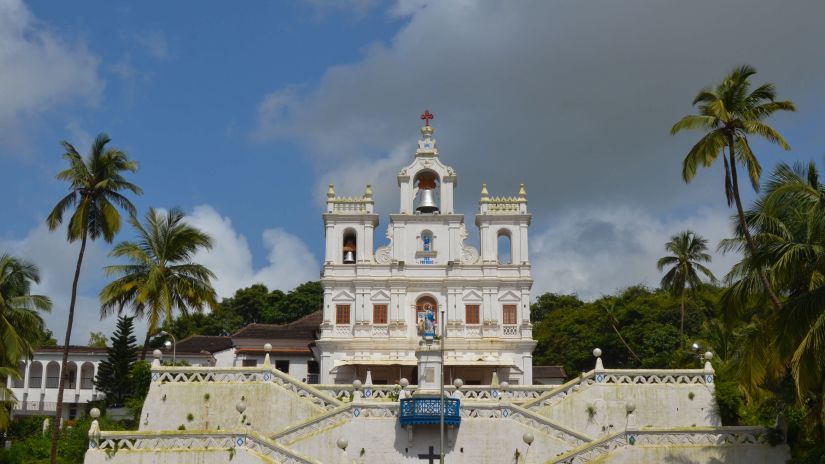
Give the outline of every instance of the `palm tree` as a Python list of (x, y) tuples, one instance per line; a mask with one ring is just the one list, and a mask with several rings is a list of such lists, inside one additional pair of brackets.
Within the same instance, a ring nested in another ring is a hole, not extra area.
[(106, 267), (106, 275), (118, 277), (100, 291), (101, 317), (130, 306), (136, 317), (146, 317), (149, 323), (141, 359), (145, 359), (149, 339), (157, 328), (160, 321), (171, 322), (174, 309), (187, 316), (189, 309), (200, 311), (207, 305), (213, 309), (217, 308), (216, 293), (211, 284), (214, 275), (207, 267), (192, 262), (193, 254), (202, 249), (212, 249), (212, 240), (207, 234), (184, 222), (184, 213), (177, 208), (165, 213), (150, 208), (143, 225), (134, 217), (129, 220), (139, 236), (136, 242), (124, 241), (115, 246), (111, 253), (112, 257), (127, 259), (131, 263)]
[(36, 342), (40, 337), (43, 330), (43, 321), (37, 311), (49, 311), (51, 307), (51, 302), (47, 296), (29, 294), (32, 284), (39, 282), (39, 270), (32, 264), (18, 260), (7, 254), (1, 254), (0, 259), (0, 367), (16, 368), (20, 359), (31, 356)]
[[(133, 172), (137, 171), (137, 164), (129, 158), (126, 153), (118, 149), (105, 147), (111, 140), (106, 134), (100, 134), (93, 143), (89, 155), (85, 160), (70, 143), (63, 141), (62, 145), (65, 150), (63, 157), (68, 161), (69, 167), (57, 174), (56, 178), (68, 182), (70, 192), (57, 203), (47, 218), (47, 223), (51, 231), (62, 225), (64, 215), (72, 210), (67, 229), (67, 239), (70, 243), (80, 239), (80, 248), (76, 265), (72, 287), (62, 361), (61, 372), (66, 372), (71, 334), (75, 308), (78, 282), (86, 245), (88, 239), (95, 240), (102, 237), (107, 243), (111, 243), (121, 226), (121, 218), (117, 206), (131, 215), (135, 215), (135, 208), (128, 198), (121, 194), (122, 191), (129, 191), (138, 195), (142, 193), (140, 188), (123, 177), (124, 171)], [(60, 376), (55, 417), (51, 447), (50, 463), (55, 464), (63, 403), (64, 377)]]
[[(30, 294), (31, 284), (39, 282), (39, 270), (32, 264), (18, 260), (5, 253), (0, 255), (0, 380), (10, 377), (19, 378), (18, 364), (22, 358), (32, 356), (35, 342), (40, 339), (44, 322), (37, 311), (49, 311), (52, 303), (46, 296)], [(5, 382), (0, 382), (0, 431), (7, 430), (10, 418), (9, 412), (16, 400), (10, 389), (6, 387)]]
[[(789, 146), (779, 132), (762, 122), (776, 111), (795, 111), (795, 105), (789, 101), (776, 101), (776, 90), (773, 84), (767, 83), (758, 87), (751, 92), (749, 78), (757, 72), (754, 68), (744, 65), (730, 72), (718, 87), (702, 89), (693, 100), (693, 105), (698, 107), (699, 114), (683, 116), (671, 129), (672, 135), (690, 128), (707, 132), (690, 150), (683, 162), (682, 176), (685, 182), (691, 182), (700, 164), (705, 167), (711, 166), (721, 153), (725, 170), (725, 192), (728, 206), (735, 202), (740, 225), (750, 253), (754, 252), (755, 248), (745, 216), (739, 191), (737, 168), (738, 163), (746, 166), (752, 186), (758, 193), (761, 167), (748, 142), (748, 135), (759, 136), (788, 150)], [(778, 310), (782, 305), (763, 271), (759, 277), (774, 307)]]
[(680, 323), (680, 339), (683, 343), (686, 286), (692, 293), (703, 283), (697, 271), (704, 275), (712, 282), (716, 282), (716, 278), (710, 270), (701, 263), (711, 261), (711, 257), (707, 252), (707, 240), (689, 230), (685, 230), (671, 237), (670, 241), (665, 244), (665, 249), (673, 254), (660, 258), (657, 263), (657, 267), (660, 272), (667, 266), (672, 266), (661, 279), (661, 287), (680, 299), (681, 318)]
[[(769, 351), (777, 357), (771, 364), (778, 367), (773, 371), (762, 369), (746, 378), (752, 379), (745, 385), (747, 391), (753, 392), (771, 376), (782, 375), (784, 364), (790, 367), (800, 398), (814, 391), (820, 396), (825, 375), (821, 362), (821, 347), (825, 340), (825, 240), (825, 189), (815, 164), (811, 162), (792, 166), (782, 163), (777, 166), (767, 184), (765, 193), (746, 214), (747, 221), (753, 225), (756, 252), (736, 264), (726, 278), (731, 285), (723, 296), (723, 304), (733, 312), (740, 313), (759, 292), (754, 286), (755, 276), (763, 269), (770, 269), (768, 276), (773, 286), (788, 294), (788, 299), (782, 311), (755, 315), (749, 324), (753, 326), (753, 343), (745, 343), (745, 349), (755, 352)], [(720, 246), (723, 250), (740, 250), (744, 245), (742, 230), (737, 229), (738, 238), (724, 240)], [(749, 361), (742, 369), (754, 370)], [(752, 358), (765, 365), (765, 358), (759, 360), (760, 355)]]

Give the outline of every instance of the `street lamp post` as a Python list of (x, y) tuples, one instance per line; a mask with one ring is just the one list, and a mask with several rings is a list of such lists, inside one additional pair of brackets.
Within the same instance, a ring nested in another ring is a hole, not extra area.
[(172, 338), (173, 360), (173, 365), (175, 365), (176, 361), (176, 338), (170, 333), (166, 331), (162, 331), (157, 334), (163, 336), (168, 336)]
[(440, 320), (441, 326), (440, 355), (441, 353), (440, 382), (440, 456), (439, 460), (440, 464), (444, 464), (445, 426), (445, 418), (444, 377), (444, 365), (445, 361), (444, 357), (445, 349), (446, 335), (444, 319), (445, 317), (445, 310), (441, 308), (441, 316)]

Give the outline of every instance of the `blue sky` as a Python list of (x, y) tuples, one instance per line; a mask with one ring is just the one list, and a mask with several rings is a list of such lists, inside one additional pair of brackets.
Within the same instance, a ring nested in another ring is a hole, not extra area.
[[(715, 242), (729, 234), (728, 211), (722, 199), (721, 167), (704, 171), (688, 186), (679, 177), (680, 161), (697, 134), (669, 136), (671, 123), (691, 110), (690, 100), (701, 87), (715, 83), (734, 66), (748, 62), (760, 70), (755, 80), (776, 82), (780, 97), (795, 100), (800, 111), (771, 121), (793, 145), (792, 153), (756, 143), (766, 174), (777, 160), (819, 160), (825, 151), (825, 110), (822, 3), (714, 2), (498, 2), (402, 0), (384, 3), (371, 0), (219, 3), (215, 2), (61, 2), (0, 0), (0, 192), (4, 200), (0, 248), (37, 263), (45, 276), (39, 290), (53, 297), (56, 309), (47, 319), (54, 332), (62, 332), (75, 248), (44, 229), (42, 220), (65, 189), (53, 176), (63, 165), (59, 141), (66, 138), (84, 153), (97, 132), (109, 132), (115, 146), (127, 150), (142, 166), (134, 179), (146, 192), (134, 201), (142, 213), (149, 207), (183, 207), (192, 222), (216, 236), (216, 250), (199, 258), (218, 273), (220, 293), (257, 282), (288, 290), (300, 281), (317, 278), (323, 242), (320, 213), (326, 184), (333, 181), (339, 194), (359, 195), (367, 182), (374, 185), (378, 209), (383, 215), (397, 209), (395, 173), (411, 159), (423, 109), (431, 109), (442, 158), (459, 172), (456, 206), (467, 215), (474, 214), (482, 181), (488, 183), (492, 195), (513, 195), (525, 181), (534, 218), (530, 243), (536, 281), (533, 291), (575, 292), (589, 299), (635, 283), (657, 284), (659, 276), (653, 265), (669, 235), (690, 227)], [(83, 275), (76, 342), (85, 342), (89, 330), (109, 330), (114, 321), (98, 322), (95, 295), (105, 280), (101, 274), (109, 247), (98, 243), (90, 251)], [(736, 256), (716, 256), (713, 270), (723, 276)], [(387, 219), (384, 215), (375, 240), (380, 246)]]

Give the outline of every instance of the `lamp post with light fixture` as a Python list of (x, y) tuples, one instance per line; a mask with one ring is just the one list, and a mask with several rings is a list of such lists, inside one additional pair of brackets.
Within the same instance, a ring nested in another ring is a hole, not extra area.
[[(176, 361), (176, 340), (175, 336), (170, 333), (166, 331), (162, 331), (157, 334), (163, 336), (168, 336), (173, 339), (172, 340), (172, 344), (171, 342), (173, 353), (173, 363), (171, 364), (175, 365)], [(169, 344), (168, 340), (166, 343)], [(168, 349), (168, 344), (167, 347)]]

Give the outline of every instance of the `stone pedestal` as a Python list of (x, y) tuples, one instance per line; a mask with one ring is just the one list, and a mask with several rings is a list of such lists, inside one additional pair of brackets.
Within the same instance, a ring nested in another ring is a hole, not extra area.
[(413, 396), (438, 396), (442, 385), (441, 372), (442, 359), (441, 357), (440, 344), (437, 340), (429, 343), (422, 342), (416, 352), (418, 375), (418, 388)]

